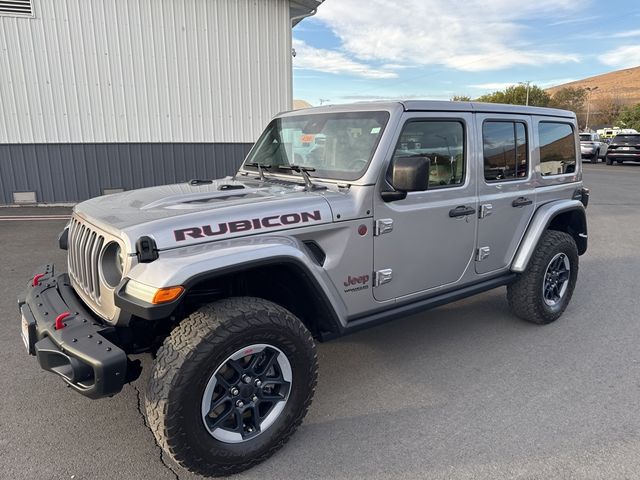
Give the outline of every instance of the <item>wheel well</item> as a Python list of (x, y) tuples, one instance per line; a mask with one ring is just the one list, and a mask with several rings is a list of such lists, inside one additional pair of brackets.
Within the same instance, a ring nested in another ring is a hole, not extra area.
[(585, 253), (587, 248), (587, 237), (586, 239), (587, 229), (586, 218), (584, 212), (577, 210), (571, 210), (569, 211), (561, 212), (552, 219), (548, 227), (551, 230), (561, 231), (570, 234), (574, 239), (578, 248), (578, 253), (581, 255)]
[(206, 277), (189, 287), (183, 306), (188, 311), (193, 311), (202, 305), (224, 298), (243, 296), (256, 297), (271, 301), (289, 310), (301, 320), (316, 339), (337, 334), (340, 330), (339, 323), (329, 302), (314, 280), (298, 265), (286, 263), (278, 263), (270, 265), (251, 267), (243, 270)]

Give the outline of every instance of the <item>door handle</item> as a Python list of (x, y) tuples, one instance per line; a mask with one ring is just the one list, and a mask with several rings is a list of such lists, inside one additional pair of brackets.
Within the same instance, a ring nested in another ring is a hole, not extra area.
[(463, 205), (455, 208), (449, 211), (449, 216), (452, 218), (466, 216), (475, 214), (476, 211), (475, 208)]
[(522, 207), (525, 206), (530, 205), (534, 202), (528, 198), (524, 197), (519, 197), (512, 202), (512, 206), (516, 208)]

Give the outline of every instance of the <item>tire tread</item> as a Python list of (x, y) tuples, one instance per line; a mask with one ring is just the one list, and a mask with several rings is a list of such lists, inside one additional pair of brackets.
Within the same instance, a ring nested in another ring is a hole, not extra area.
[(547, 258), (550, 253), (557, 252), (564, 244), (577, 259), (577, 247), (573, 238), (565, 232), (553, 230), (547, 230), (543, 234), (529, 263), (525, 272), (519, 276), (518, 280), (507, 287), (507, 298), (510, 309), (517, 317), (532, 323), (543, 325), (553, 322), (563, 313), (571, 298), (578, 267), (577, 260), (572, 265), (572, 269), (569, 288), (566, 294), (564, 304), (559, 312), (551, 313), (541, 305), (540, 276), (544, 275), (547, 265)]
[[(228, 475), (247, 469), (265, 460), (272, 455), (286, 443), (302, 422), (311, 404), (317, 383), (317, 355), (313, 338), (303, 323), (287, 310), (267, 300), (251, 297), (233, 297), (210, 304), (193, 313), (178, 324), (164, 342), (157, 352), (152, 375), (148, 384), (145, 399), (145, 409), (149, 426), (162, 449), (170, 455), (172, 459), (184, 468), (193, 472), (215, 476)], [(245, 462), (228, 465), (212, 464), (204, 458), (197, 458), (189, 445), (174, 434), (180, 430), (180, 419), (169, 412), (172, 391), (180, 387), (185, 376), (181, 374), (186, 362), (197, 364), (199, 352), (197, 346), (204, 342), (222, 346), (225, 340), (249, 328), (263, 326), (270, 323), (273, 328), (288, 328), (303, 340), (313, 353), (309, 374), (311, 385), (302, 408), (277, 442), (273, 443), (264, 453)]]

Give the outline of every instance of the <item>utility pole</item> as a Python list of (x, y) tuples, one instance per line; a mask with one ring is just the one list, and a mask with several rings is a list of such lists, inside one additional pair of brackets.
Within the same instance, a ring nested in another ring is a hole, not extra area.
[(519, 85), (526, 86), (526, 101), (525, 105), (528, 106), (529, 104), (529, 99), (530, 87), (531, 81), (527, 80), (529, 81), (521, 82), (519, 82)]
[(326, 99), (320, 98), (319, 101), (321, 107), (324, 103), (327, 103), (331, 101), (330, 99)]
[(585, 131), (588, 131), (589, 127), (590, 109), (590, 102), (591, 92), (597, 90), (599, 86), (594, 86), (596, 87), (586, 87), (585, 89), (587, 92), (587, 112), (585, 126)]

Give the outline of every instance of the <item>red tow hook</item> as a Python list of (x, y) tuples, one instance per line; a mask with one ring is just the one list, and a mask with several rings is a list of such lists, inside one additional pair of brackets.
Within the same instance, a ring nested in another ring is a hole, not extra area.
[(46, 273), (40, 273), (33, 276), (32, 285), (34, 287), (39, 286), (39, 280), (46, 275), (44, 274)]
[(65, 319), (71, 315), (69, 311), (68, 311), (58, 315), (55, 320), (55, 330), (59, 330), (65, 327), (66, 326), (64, 322)]

